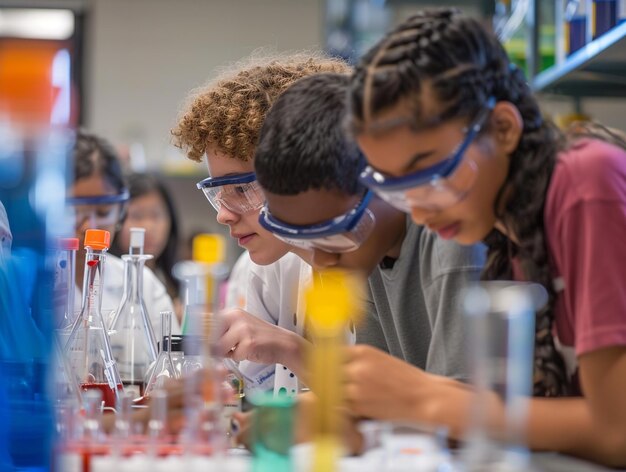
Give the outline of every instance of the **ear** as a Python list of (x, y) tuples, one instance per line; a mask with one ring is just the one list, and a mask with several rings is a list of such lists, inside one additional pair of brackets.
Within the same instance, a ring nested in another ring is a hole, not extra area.
[(499, 101), (494, 108), (491, 117), (491, 123), (493, 131), (492, 136), (494, 137), (498, 147), (508, 155), (512, 153), (517, 147), (523, 132), (523, 120), (517, 107), (511, 103), (506, 101)]

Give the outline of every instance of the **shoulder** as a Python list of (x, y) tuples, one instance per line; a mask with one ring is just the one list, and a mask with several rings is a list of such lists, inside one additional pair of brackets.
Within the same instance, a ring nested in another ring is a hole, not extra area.
[(559, 153), (548, 191), (547, 200), (548, 207), (551, 203), (563, 210), (582, 201), (612, 201), (617, 200), (626, 201), (626, 150), (609, 143), (593, 139), (581, 139), (573, 144), (570, 148)]

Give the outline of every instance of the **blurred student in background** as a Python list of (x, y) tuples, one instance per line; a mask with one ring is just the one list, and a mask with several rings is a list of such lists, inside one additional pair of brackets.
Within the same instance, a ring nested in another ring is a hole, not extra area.
[(182, 314), (182, 308), (179, 297), (179, 289), (178, 284), (172, 273), (172, 268), (179, 258), (179, 226), (173, 201), (163, 182), (154, 174), (134, 173), (127, 176), (127, 182), (130, 198), (127, 204), (126, 217), (119, 232), (115, 235), (110, 252), (118, 257), (127, 253), (130, 240), (130, 227), (146, 228), (144, 252), (150, 254), (155, 257), (145, 263), (165, 286), (168, 294), (174, 303), (176, 316), (180, 322)]
[[(73, 153), (74, 165), (74, 180), (68, 189), (67, 209), (75, 228), (75, 236), (80, 240), (81, 248), (76, 255), (76, 310), (81, 307), (85, 254), (82, 244), (87, 229), (95, 228), (110, 231), (112, 240), (123, 224), (129, 193), (124, 180), (120, 163), (115, 151), (109, 143), (100, 137), (78, 131)], [(156, 334), (160, 331), (160, 311), (173, 311), (172, 301), (165, 287), (147, 266), (143, 275), (143, 296)], [(117, 309), (123, 294), (124, 267), (121, 259), (110, 253), (107, 258), (102, 303), (102, 314), (107, 316)], [(177, 319), (172, 319), (172, 332), (180, 333), (180, 327)]]

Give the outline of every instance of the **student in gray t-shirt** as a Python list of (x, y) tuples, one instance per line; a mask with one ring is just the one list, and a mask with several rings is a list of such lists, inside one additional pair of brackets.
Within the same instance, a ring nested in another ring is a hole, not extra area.
[(279, 97), (265, 119), (255, 157), (257, 179), (265, 193), (267, 203), (260, 216), (261, 225), (292, 245), (312, 249), (312, 264), (317, 267), (338, 267), (357, 270), (369, 275), (370, 301), (365, 323), (357, 329), (357, 341), (374, 346), (431, 373), (463, 379), (468, 377), (464, 363), (463, 322), (458, 301), (461, 290), (468, 282), (477, 280), (484, 260), (484, 248), (480, 246), (460, 246), (411, 223), (407, 216), (370, 193), (357, 180), (365, 162), (356, 145), (344, 135), (341, 125), (345, 110), (348, 77), (337, 74), (318, 74), (298, 81)]

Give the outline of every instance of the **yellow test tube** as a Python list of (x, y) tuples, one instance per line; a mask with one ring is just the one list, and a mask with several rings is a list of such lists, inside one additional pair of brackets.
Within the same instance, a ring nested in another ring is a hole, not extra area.
[(313, 472), (335, 471), (340, 449), (340, 424), (337, 409), (343, 401), (342, 389), (341, 368), (342, 361), (341, 350), (349, 323), (361, 312), (358, 295), (360, 291), (358, 280), (348, 273), (335, 269), (314, 272), (313, 282), (306, 294), (306, 302), (307, 316), (310, 323), (313, 344), (309, 360), (311, 376), (310, 381), (311, 387), (318, 400), (314, 417), (314, 449)]

